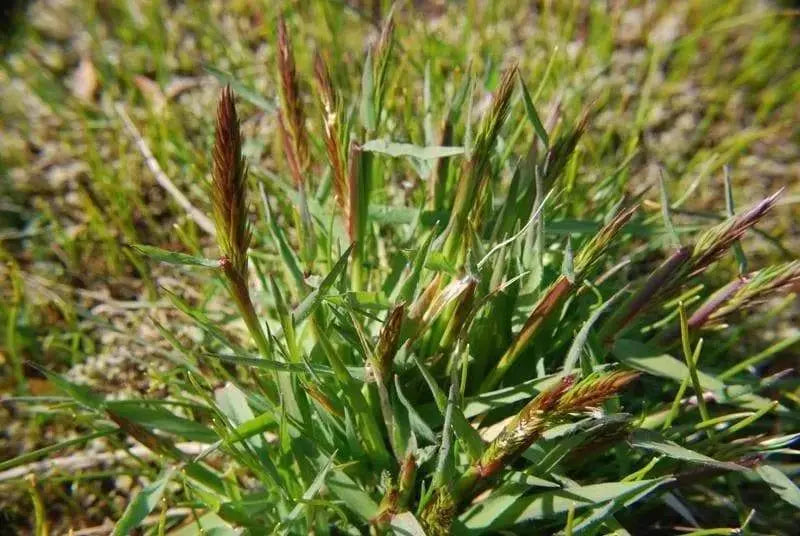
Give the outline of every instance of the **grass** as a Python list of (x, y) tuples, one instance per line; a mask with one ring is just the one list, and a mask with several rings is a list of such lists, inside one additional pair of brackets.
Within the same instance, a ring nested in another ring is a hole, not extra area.
[(0, 465), (5, 525), (38, 534), (97, 526), (112, 518), (116, 533), (325, 533), (593, 533), (790, 534), (798, 518), (797, 464), (796, 292), (800, 283), (796, 229), (798, 74), (796, 13), (770, 4), (709, 1), (626, 6), (547, 1), (527, 10), (503, 2), (359, 8), (333, 1), (264, 8), (248, 2), (114, 3), (35, 2), (3, 58), (3, 227), (3, 392), (7, 434)]

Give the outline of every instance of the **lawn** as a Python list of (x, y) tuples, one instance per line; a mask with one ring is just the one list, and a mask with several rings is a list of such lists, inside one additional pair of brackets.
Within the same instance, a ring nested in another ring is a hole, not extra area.
[(0, 48), (0, 534), (295, 534), (793, 534), (800, 519), (798, 352), (800, 348), (800, 12), (790, 3), (764, 0), (452, 2), (189, 0), (37, 0), (8, 7)]

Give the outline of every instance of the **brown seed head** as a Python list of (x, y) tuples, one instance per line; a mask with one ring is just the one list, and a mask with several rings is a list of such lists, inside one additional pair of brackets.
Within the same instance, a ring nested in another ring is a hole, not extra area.
[(309, 155), (304, 113), (300, 94), (292, 48), (284, 18), (280, 17), (278, 23), (278, 68), (280, 80), (281, 109), (279, 111), (279, 125), (281, 129), (282, 140), (292, 174), (297, 185), (304, 183), (304, 175), (309, 163)]
[(596, 407), (615, 394), (640, 376), (639, 372), (627, 371), (616, 371), (611, 373), (602, 375), (592, 375), (581, 381), (561, 397), (556, 406), (556, 411), (563, 413), (568, 413), (582, 411)]
[(327, 396), (320, 391), (316, 386), (310, 383), (304, 383), (304, 388), (307, 394), (323, 407), (327, 411), (332, 415), (343, 418), (344, 414), (338, 409), (336, 407)]
[(417, 468), (417, 463), (414, 454), (408, 453), (404, 459), (399, 471), (398, 482), (399, 491), (398, 506), (404, 509), (409, 503), (414, 487)]
[(693, 319), (702, 319), (704, 323), (713, 323), (718, 321), (734, 311), (740, 311), (763, 303), (768, 297), (778, 294), (790, 294), (800, 283), (800, 260), (771, 266), (737, 279), (713, 295), (709, 299), (690, 319), (690, 327)]
[(247, 166), (241, 151), (242, 144), (238, 118), (235, 106), (234, 95), (228, 85), (221, 92), (217, 109), (215, 141), (212, 154), (213, 158), (212, 169), (212, 193), (213, 209), (218, 241), (223, 254), (226, 258), (234, 272), (240, 275), (245, 274), (247, 269), (247, 251), (250, 245), (251, 235), (247, 215), (246, 182)]
[(477, 465), (478, 473), (481, 478), (487, 478), (495, 474), (515, 459), (536, 440), (540, 437), (546, 426), (558, 415), (554, 413), (561, 399), (574, 383), (574, 376), (564, 376), (554, 387), (540, 393), (517, 414), (488, 446)]
[(392, 309), (379, 336), (376, 352), (376, 356), (378, 361), (380, 377), (384, 379), (389, 377), (391, 373), (393, 361), (397, 350), (397, 345), (403, 320), (405, 315), (405, 304), (401, 303)]

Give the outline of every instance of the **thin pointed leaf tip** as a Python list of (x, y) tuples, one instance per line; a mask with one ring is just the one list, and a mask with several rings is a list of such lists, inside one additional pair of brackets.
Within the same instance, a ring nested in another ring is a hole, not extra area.
[(218, 241), (223, 254), (222, 264), (229, 263), (235, 272), (241, 275), (247, 272), (247, 252), (251, 239), (251, 233), (248, 222), (247, 213), (246, 182), (247, 166), (241, 150), (242, 146), (241, 136), (233, 91), (227, 86), (221, 91), (217, 108), (215, 140), (213, 150), (212, 179), (212, 194), (213, 210)]

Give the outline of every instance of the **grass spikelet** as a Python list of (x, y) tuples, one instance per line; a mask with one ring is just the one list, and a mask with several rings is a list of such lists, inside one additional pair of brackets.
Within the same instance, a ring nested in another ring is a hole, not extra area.
[(414, 485), (417, 466), (415, 456), (410, 453), (406, 455), (401, 464), (398, 473), (397, 480), (390, 479), (376, 515), (371, 521), (375, 533), (381, 534), (386, 533), (393, 516), (400, 512), (405, 511), (412, 494)]
[(232, 91), (228, 85), (221, 92), (217, 108), (215, 141), (213, 149), (212, 172), (212, 190), (213, 212), (219, 245), (224, 257), (222, 262), (230, 265), (231, 270), (239, 277), (246, 278), (247, 268), (247, 252), (252, 238), (247, 216), (246, 181), (247, 166), (241, 152), (242, 144), (238, 118)]
[(300, 94), (291, 42), (284, 19), (281, 15), (278, 21), (277, 36), (277, 60), (280, 83), (280, 98), (279, 123), (283, 141), (284, 149), (295, 183), (299, 187), (305, 184), (305, 174), (308, 167), (309, 159), (307, 135), (305, 127), (305, 116)]
[(349, 199), (348, 204), (349, 208), (347, 224), (348, 231), (351, 241), (355, 241), (358, 235), (359, 219), (358, 207), (359, 201), (359, 194), (361, 174), (361, 159), (362, 151), (356, 142), (352, 141), (349, 148), (348, 163), (348, 183)]
[(739, 240), (746, 231), (760, 221), (772, 208), (782, 193), (782, 189), (774, 194), (762, 200), (747, 210), (731, 218), (701, 234), (697, 240), (692, 255), (692, 268), (689, 278), (702, 272), (721, 257), (725, 252)]
[(417, 461), (416, 456), (412, 453), (408, 453), (404, 459), (399, 470), (398, 483), (399, 492), (398, 505), (399, 509), (406, 509), (411, 501), (415, 485), (417, 469)]
[(465, 281), (465, 286), (460, 291), (455, 303), (455, 307), (451, 310), (443, 314), (443, 321), (446, 321), (446, 326), (439, 341), (439, 350), (446, 354), (452, 346), (468, 328), (472, 316), (474, 312), (474, 297), (476, 288), (478, 283), (477, 279), (468, 276)]
[(741, 311), (758, 305), (774, 294), (790, 292), (800, 283), (800, 261), (793, 261), (773, 266), (734, 280), (709, 297), (707, 301), (693, 313), (688, 321), (690, 328), (712, 325), (719, 322), (722, 318), (735, 311)]
[(603, 402), (617, 393), (639, 377), (641, 373), (629, 371), (615, 371), (607, 374), (597, 373), (589, 376), (578, 383), (561, 397), (553, 410), (559, 413), (569, 413), (597, 407)]
[(597, 234), (593, 236), (587, 244), (582, 247), (575, 257), (574, 262), (575, 279), (582, 279), (604, 258), (603, 254), (611, 243), (612, 239), (616, 236), (625, 224), (628, 223), (638, 208), (638, 204), (618, 212)]
[(343, 418), (344, 416), (342, 409), (337, 407), (331, 399), (319, 390), (319, 388), (312, 383), (306, 382), (303, 386), (307, 394), (322, 407), (326, 411), (332, 415), (339, 418)]
[[(539, 394), (516, 415), (489, 446), (476, 466), (477, 478), (484, 479), (490, 477), (516, 458), (536, 440), (546, 428), (564, 418), (567, 414), (581, 412), (598, 406), (637, 378), (639, 373), (627, 371), (616, 371), (608, 374), (594, 374), (575, 384), (574, 377), (569, 375), (564, 377), (553, 387)], [(460, 483), (460, 489), (464, 492), (464, 486), (473, 478), (468, 473), (466, 482)]]
[(294, 217), (298, 220), (299, 235), (303, 258), (309, 266), (313, 263), (316, 252), (316, 238), (307, 199), (307, 176), (309, 165), (308, 135), (306, 130), (304, 109), (302, 103), (291, 42), (284, 18), (280, 16), (278, 20), (277, 35), (277, 62), (280, 85), (280, 107), (278, 111), (279, 130), (288, 165), (300, 198)]
[(381, 28), (381, 33), (372, 53), (373, 61), (373, 78), (375, 86), (374, 101), (377, 121), (379, 122), (382, 114), (386, 93), (386, 82), (388, 70), (391, 63), (392, 52), (394, 47), (394, 32), (395, 26), (392, 11), (387, 16)]
[(581, 285), (584, 279), (589, 273), (602, 259), (603, 253), (625, 224), (631, 219), (637, 208), (633, 206), (620, 212), (608, 223), (585, 245), (581, 249), (575, 259), (573, 277), (562, 275), (546, 289), (511, 345), (502, 356), (493, 370), (484, 380), (481, 385), (481, 389), (489, 390), (497, 386), (503, 377), (532, 339), (542, 324), (555, 313), (573, 291)]
[[(560, 401), (574, 384), (574, 376), (565, 376), (554, 387), (539, 394), (520, 411), (486, 449), (475, 470), (477, 478), (486, 479), (496, 474), (505, 466), (518, 456), (539, 437), (547, 425), (549, 419), (553, 418), (558, 410)], [(462, 481), (459, 487), (462, 494), (466, 492), (465, 487), (473, 477), (468, 473), (466, 481)]]
[[(713, 293), (692, 313), (687, 322), (689, 328), (693, 330), (712, 327), (719, 324), (728, 315), (736, 311), (743, 311), (757, 306), (771, 296), (778, 294), (794, 292), (800, 281), (800, 260), (771, 266), (757, 272), (740, 276), (722, 287)], [(668, 345), (675, 341), (680, 334), (679, 326), (674, 326), (664, 332), (656, 339), (659, 344)]]
[(246, 180), (247, 167), (242, 152), (242, 143), (234, 96), (230, 88), (226, 86), (222, 91), (218, 102), (215, 141), (213, 149), (212, 176), (212, 197), (214, 218), (217, 231), (217, 240), (223, 254), (219, 263), (228, 281), (228, 288), (244, 320), (262, 355), (266, 357), (269, 352), (269, 346), (251, 299), (247, 281), (248, 275), (248, 260), (247, 253), (252, 236), (247, 215)]
[(379, 505), (378, 514), (370, 521), (374, 529), (373, 533), (383, 534), (388, 528), (392, 518), (397, 513), (399, 497), (399, 491), (397, 485), (393, 482), (389, 482), (387, 489)]
[(426, 506), (423, 511), (420, 519), (428, 536), (447, 536), (451, 534), (451, 527), (456, 514), (456, 501), (446, 484), (438, 489), (434, 496)]
[(511, 105), (511, 98), (513, 94), (515, 78), (518, 70), (517, 65), (513, 64), (504, 72), (497, 90), (495, 92), (490, 110), (484, 117), (474, 143), (470, 160), (470, 170), (474, 175), (474, 182), (482, 180), (501, 129), (507, 120)]
[(327, 65), (318, 50), (315, 54), (314, 63), (315, 80), (317, 85), (317, 94), (321, 110), (323, 123), (323, 132), (326, 151), (331, 168), (335, 198), (344, 221), (349, 221), (349, 192), (344, 155), (342, 149), (342, 129), (340, 105), (338, 96), (335, 89)]
[(691, 316), (688, 321), (690, 329), (697, 329), (703, 326), (715, 312), (719, 309), (735, 295), (738, 293), (741, 288), (747, 284), (748, 280), (744, 277), (738, 277), (712, 294)]
[(397, 351), (403, 320), (405, 316), (405, 304), (401, 303), (392, 309), (387, 318), (379, 337), (375, 352), (381, 378), (390, 378), (394, 357)]
[(551, 184), (556, 177), (560, 175), (582, 136), (585, 132), (590, 119), (590, 113), (588, 109), (582, 113), (581, 117), (572, 129), (557, 139), (547, 151), (543, 168), (543, 177), (542, 182), (547, 185)]
[(610, 338), (617, 335), (638, 315), (658, 301), (658, 296), (678, 278), (690, 257), (690, 247), (680, 247), (655, 270), (645, 281), (641, 288), (628, 299), (606, 322), (603, 328), (601, 338), (604, 342), (608, 343)]
[(463, 243), (463, 238), (469, 216), (479, 192), (485, 183), (490, 160), (500, 131), (506, 120), (510, 109), (510, 104), (517, 68), (515, 64), (504, 72), (499, 86), (494, 96), (491, 108), (484, 117), (470, 157), (462, 169), (448, 226), (445, 231), (444, 255), (452, 261)]

